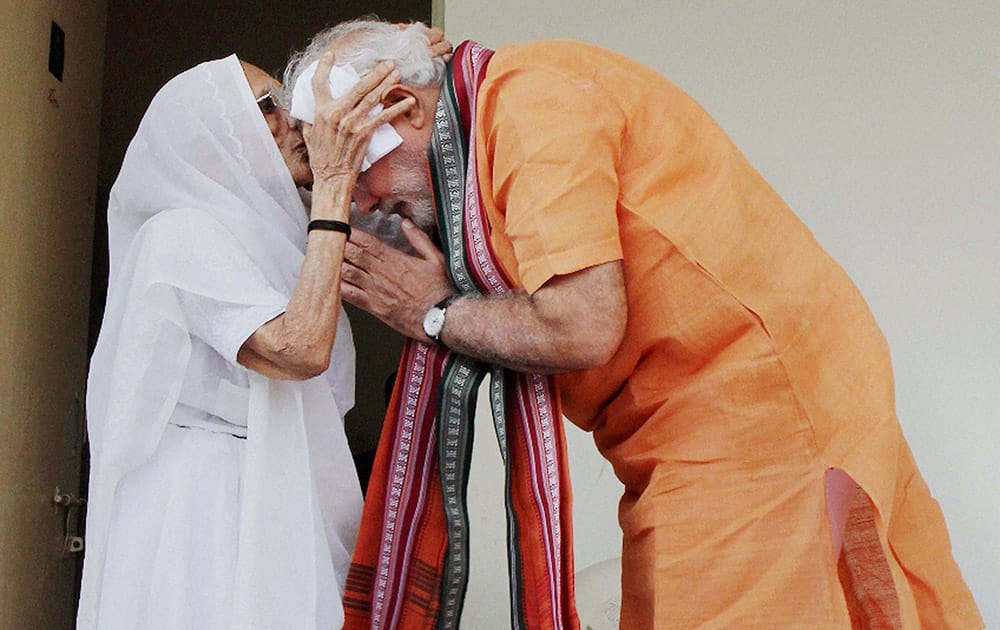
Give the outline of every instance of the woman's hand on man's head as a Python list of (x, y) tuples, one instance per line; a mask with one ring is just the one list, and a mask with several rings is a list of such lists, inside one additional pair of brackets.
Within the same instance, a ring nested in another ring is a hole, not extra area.
[(426, 34), (430, 48), (433, 55), (443, 57), (445, 61), (450, 60), (453, 47), (451, 43), (444, 38), (444, 33), (442, 29), (438, 27), (432, 27)]
[(351, 190), (359, 173), (365, 152), (373, 132), (380, 126), (409, 111), (415, 103), (414, 98), (407, 98), (387, 106), (378, 115), (368, 115), (390, 89), (399, 83), (400, 75), (391, 62), (381, 62), (343, 96), (339, 98), (332, 97), (329, 87), (329, 76), (334, 63), (334, 53), (328, 50), (319, 60), (312, 82), (316, 103), (314, 124), (303, 123), (303, 134), (307, 145), (310, 163), (314, 176), (314, 186), (333, 181), (341, 181)]

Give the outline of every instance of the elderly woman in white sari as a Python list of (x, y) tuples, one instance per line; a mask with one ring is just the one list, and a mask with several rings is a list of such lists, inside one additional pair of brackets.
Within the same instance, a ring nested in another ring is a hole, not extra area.
[[(362, 496), (344, 432), (343, 415), (354, 401), (354, 352), (349, 325), (340, 305), (339, 282), (352, 190), (372, 131), (413, 105), (402, 101), (371, 117), (372, 106), (399, 75), (387, 65), (336, 100), (325, 87), (333, 60), (326, 56), (316, 72), (316, 119), (302, 131), (274, 101), (278, 87), (266, 73), (231, 56), (202, 64), (175, 77), (153, 99), (128, 150), (109, 203), (110, 273), (107, 308), (89, 376), (87, 408), (92, 462), (86, 551), (78, 629), (339, 628), (343, 621), (341, 598), (361, 511)], [(313, 185), (311, 212), (304, 205), (298, 187)]]

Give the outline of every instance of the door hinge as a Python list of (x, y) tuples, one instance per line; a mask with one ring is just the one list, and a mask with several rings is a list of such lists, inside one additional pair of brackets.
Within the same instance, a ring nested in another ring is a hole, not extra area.
[(71, 493), (63, 493), (57, 485), (54, 492), (52, 500), (54, 504), (65, 511), (64, 533), (63, 556), (83, 552), (84, 544), (84, 538), (80, 534), (83, 522), (83, 516), (86, 506), (86, 498), (78, 497)]

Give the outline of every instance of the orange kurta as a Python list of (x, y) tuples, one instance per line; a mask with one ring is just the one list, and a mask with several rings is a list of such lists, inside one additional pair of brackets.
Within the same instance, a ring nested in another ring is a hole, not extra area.
[[(854, 619), (905, 627), (979, 628), (983, 622), (952, 558), (944, 519), (916, 469), (895, 417), (893, 376), (886, 342), (862, 297), (841, 268), (696, 102), (654, 71), (608, 51), (572, 42), (541, 42), (498, 49), (488, 68), (475, 111), (478, 173), (497, 255), (512, 277), (531, 292), (554, 276), (621, 259), (629, 304), (625, 339), (608, 365), (558, 377), (566, 417), (589, 431), (625, 486), (619, 517), (624, 534), (622, 626), (630, 628), (733, 627), (846, 627), (851, 623), (833, 554), (824, 493), (824, 471), (838, 467), (851, 475), (871, 498), (852, 513), (841, 569)], [(883, 575), (881, 586), (864, 582), (863, 575)]]

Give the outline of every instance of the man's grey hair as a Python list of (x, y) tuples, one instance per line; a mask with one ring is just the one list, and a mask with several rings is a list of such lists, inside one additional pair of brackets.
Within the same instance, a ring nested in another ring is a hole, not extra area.
[(365, 18), (342, 23), (319, 32), (302, 51), (293, 54), (284, 72), (284, 89), (286, 95), (290, 95), (302, 71), (319, 58), (332, 43), (337, 43), (336, 65), (351, 65), (362, 77), (371, 72), (380, 61), (391, 60), (400, 72), (402, 83), (417, 87), (426, 87), (440, 85), (444, 79), (445, 63), (441, 57), (436, 57), (431, 54), (427, 38), (428, 27), (420, 23), (411, 23), (403, 27), (383, 21)]

